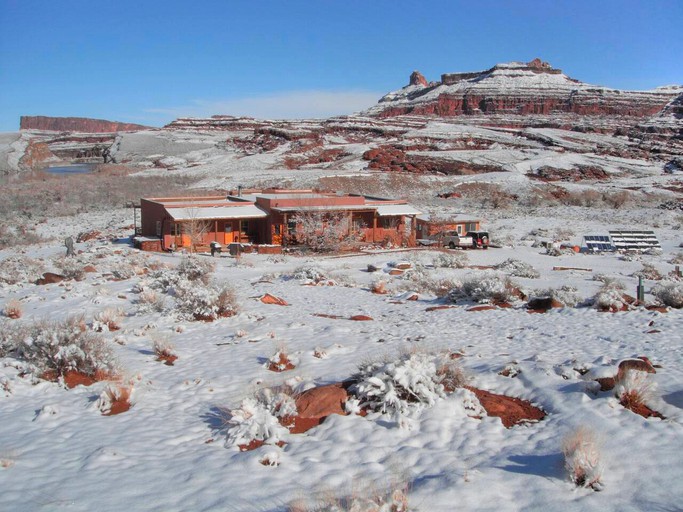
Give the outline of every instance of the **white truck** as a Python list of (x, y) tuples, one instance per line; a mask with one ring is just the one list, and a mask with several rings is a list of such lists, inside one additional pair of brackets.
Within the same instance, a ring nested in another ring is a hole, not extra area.
[(488, 233), (483, 231), (469, 232), (464, 236), (459, 234), (454, 230), (448, 230), (439, 232), (424, 239), (418, 239), (417, 241), (420, 245), (431, 246), (448, 247), (452, 249), (459, 248), (467, 249), (474, 248), (478, 248), (487, 249), (489, 240)]

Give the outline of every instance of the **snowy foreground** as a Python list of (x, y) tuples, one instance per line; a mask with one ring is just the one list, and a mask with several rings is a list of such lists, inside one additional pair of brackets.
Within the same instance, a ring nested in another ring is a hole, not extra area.
[[(457, 301), (454, 308), (427, 311), (428, 307), (446, 303), (405, 276), (389, 276), (390, 262), (408, 261), (427, 276), (460, 280), (481, 270), (432, 267), (440, 252), (428, 250), (325, 257), (245, 255), (241, 258), (196, 256), (217, 264), (212, 278), (234, 286), (240, 313), (211, 322), (182, 320), (170, 309), (155, 312), (140, 305), (142, 274), (116, 281), (108, 273), (128, 259), (178, 266), (181, 255), (140, 255), (123, 244), (92, 241), (77, 245), (79, 261), (94, 261), (97, 271), (86, 274), (85, 279), (41, 286), (21, 282), (0, 289), (0, 307), (18, 298), (24, 313), (19, 323), (81, 315), (89, 329), (101, 325), (101, 311), (121, 310), (118, 331), (101, 333), (113, 348), (125, 382), (132, 382), (132, 409), (114, 416), (101, 414), (101, 398), (107, 382), (70, 389), (25, 373), (25, 364), (9, 357), (0, 360), (0, 506), (2, 510), (138, 511), (288, 510), (294, 502), (308, 501), (310, 511), (330, 501), (328, 497), (383, 493), (386, 488), (407, 488), (410, 510), (679, 510), (683, 499), (683, 412), (683, 314), (682, 310), (602, 313), (591, 307), (555, 309), (545, 314), (528, 314), (520, 301), (508, 309), (467, 312), (472, 303)], [(395, 360), (410, 351), (433, 353), (445, 350), (462, 353), (461, 365), (475, 387), (528, 400), (549, 413), (543, 421), (505, 429), (499, 418), (468, 415), (463, 390), (436, 400), (433, 406), (414, 407), (405, 415), (332, 416), (305, 434), (286, 434), (284, 448), (269, 444), (245, 453), (227, 443), (226, 409), (235, 409), (260, 388), (288, 383), (299, 390), (349, 379), (363, 362)], [(660, 256), (639, 256), (628, 262), (616, 255), (582, 255), (548, 256), (530, 245), (468, 252), (469, 265), (493, 265), (512, 257), (530, 263), (540, 274), (539, 279), (512, 278), (525, 290), (571, 285), (584, 300), (593, 296), (602, 284), (592, 276), (599, 273), (622, 280), (635, 295), (634, 272), (651, 262), (664, 275), (674, 268), (667, 261), (680, 250), (671, 241)], [(601, 392), (589, 376), (614, 375), (619, 360), (646, 355), (657, 367), (647, 404), (667, 419), (646, 419), (622, 407), (612, 392)], [(597, 441), (602, 472), (600, 492), (572, 484), (564, 467), (563, 441), (579, 427), (591, 428)], [(283, 347), (297, 364), (295, 369), (276, 374), (266, 368), (268, 359)], [(171, 343), (178, 357), (172, 367), (158, 361), (152, 349), (155, 340)], [(312, 286), (303, 278), (301, 268), (315, 269), (335, 284)], [(64, 252), (58, 246), (43, 246), (33, 254), (47, 265)], [(285, 299), (289, 306), (266, 304), (258, 300), (266, 293)], [(388, 294), (373, 294), (369, 287), (378, 280), (385, 281)], [(592, 271), (553, 271), (554, 266), (583, 267)], [(498, 375), (507, 366), (519, 372), (514, 378)], [(374, 320), (350, 321), (352, 315), (367, 315)], [(406, 300), (412, 288), (419, 293), (419, 300)], [(368, 263), (379, 267), (379, 272), (367, 272)]]

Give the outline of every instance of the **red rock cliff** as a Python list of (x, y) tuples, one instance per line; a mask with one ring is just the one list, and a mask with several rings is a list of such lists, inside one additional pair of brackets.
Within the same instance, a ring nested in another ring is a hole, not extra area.
[(366, 114), (381, 117), (390, 117), (404, 114), (450, 116), (490, 114), (543, 115), (562, 113), (596, 116), (609, 115), (648, 117), (657, 113), (683, 89), (679, 88), (665, 88), (648, 91), (625, 91), (587, 84), (571, 78), (539, 59), (535, 59), (527, 63), (514, 62), (497, 65), (485, 71), (443, 74), (440, 82), (425, 84), (413, 73), (408, 86), (384, 96), (376, 106), (368, 110)]
[(104, 120), (75, 117), (24, 116), (20, 117), (20, 130), (66, 131), (90, 133), (104, 133), (128, 131), (137, 131), (149, 129), (149, 127), (137, 124), (116, 122)]

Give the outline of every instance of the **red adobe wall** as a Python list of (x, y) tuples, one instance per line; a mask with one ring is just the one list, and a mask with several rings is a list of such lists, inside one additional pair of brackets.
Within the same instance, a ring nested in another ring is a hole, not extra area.
[[(163, 205), (143, 198), (140, 203), (141, 205), (141, 227), (143, 236), (153, 237), (157, 236), (156, 225), (157, 221), (162, 221), (167, 216), (166, 211)], [(169, 225), (164, 225), (163, 232), (168, 233), (170, 229)], [(167, 221), (163, 224), (169, 224)]]

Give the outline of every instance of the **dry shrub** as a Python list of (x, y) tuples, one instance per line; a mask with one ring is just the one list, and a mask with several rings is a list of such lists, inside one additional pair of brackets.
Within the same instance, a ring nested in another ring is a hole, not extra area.
[(0, 283), (9, 284), (13, 284), (34, 282), (41, 277), (45, 270), (44, 266), (41, 262), (22, 255), (11, 256), (0, 261)]
[(23, 313), (23, 309), (22, 305), (20, 301), (16, 299), (10, 299), (5, 305), (3, 309), (3, 315), (11, 319), (19, 319)]
[(6, 324), (0, 332), (0, 352), (27, 362), (40, 372), (53, 371), (58, 376), (62, 376), (71, 370), (88, 376), (103, 375), (116, 375), (120, 369), (111, 347), (99, 334), (87, 330), (82, 317), (72, 317), (62, 322), (53, 322), (45, 320), (23, 323), (14, 322)]
[(131, 382), (127, 385), (119, 383), (109, 383), (104, 389), (96, 401), (95, 406), (103, 415), (110, 415), (119, 413), (129, 409), (133, 405), (132, 396), (134, 388)]
[(371, 283), (370, 288), (371, 292), (377, 294), (385, 294), (388, 292), (387, 291), (386, 287), (387, 283), (385, 280), (381, 279), (377, 279)]
[(320, 493), (312, 499), (308, 497), (295, 500), (287, 508), (288, 512), (410, 512), (409, 501), (410, 486), (405, 480), (397, 481), (388, 484), (383, 488), (379, 488), (375, 485), (370, 484), (356, 485), (348, 495), (339, 497), (333, 490)]
[(153, 337), (153, 343), (152, 347), (155, 354), (158, 358), (167, 360), (170, 359), (176, 359), (177, 355), (175, 347), (166, 337), (158, 336)]
[(599, 448), (594, 432), (587, 427), (581, 426), (571, 433), (564, 439), (562, 449), (565, 459), (565, 467), (572, 482), (579, 487), (587, 487), (596, 490), (602, 490), (603, 486), (601, 481), (602, 473), (602, 467)]
[(623, 292), (625, 288), (622, 282), (614, 280), (608, 280), (597, 292), (593, 299), (594, 304), (597, 309), (603, 311), (618, 311), (628, 307), (628, 305)]
[(633, 196), (631, 193), (622, 190), (622, 191), (607, 193), (603, 194), (603, 201), (609, 206), (615, 209), (619, 209), (633, 202)]
[(480, 303), (499, 302), (509, 302), (516, 299), (519, 288), (509, 277), (492, 272), (483, 271), (473, 274), (467, 277), (463, 282), (462, 286), (450, 290), (448, 294), (448, 298), (451, 302), (455, 302), (459, 299), (466, 298)]
[(670, 281), (657, 284), (652, 290), (652, 294), (660, 300), (664, 305), (678, 309), (683, 308), (683, 282), (676, 282)]
[(649, 263), (643, 263), (642, 269), (637, 271), (632, 274), (633, 277), (642, 277), (643, 279), (654, 280), (660, 281), (663, 277), (654, 265)]
[(115, 331), (121, 329), (120, 322), (124, 315), (123, 311), (119, 308), (110, 307), (96, 314), (94, 318), (93, 328), (96, 332), (111, 331)]
[(435, 268), (453, 268), (458, 269), (466, 267), (469, 263), (469, 256), (465, 253), (450, 253), (441, 252), (433, 258), (432, 263)]
[(54, 260), (53, 262), (55, 266), (66, 279), (73, 279), (79, 281), (85, 278), (84, 264), (76, 258), (61, 257)]
[(138, 303), (142, 311), (148, 311), (160, 313), (164, 311), (166, 300), (165, 296), (150, 288), (143, 288), (138, 297)]
[(679, 265), (683, 264), (683, 252), (679, 252), (672, 256), (672, 258), (667, 262), (673, 265)]
[(512, 276), (524, 278), (536, 279), (540, 277), (540, 273), (529, 264), (520, 260), (510, 258), (494, 266), (495, 269), (505, 272)]
[(616, 396), (624, 407), (632, 410), (640, 408), (646, 404), (646, 402), (653, 398), (656, 387), (654, 383), (650, 378), (648, 373), (637, 370), (628, 370), (617, 376), (614, 390)]

